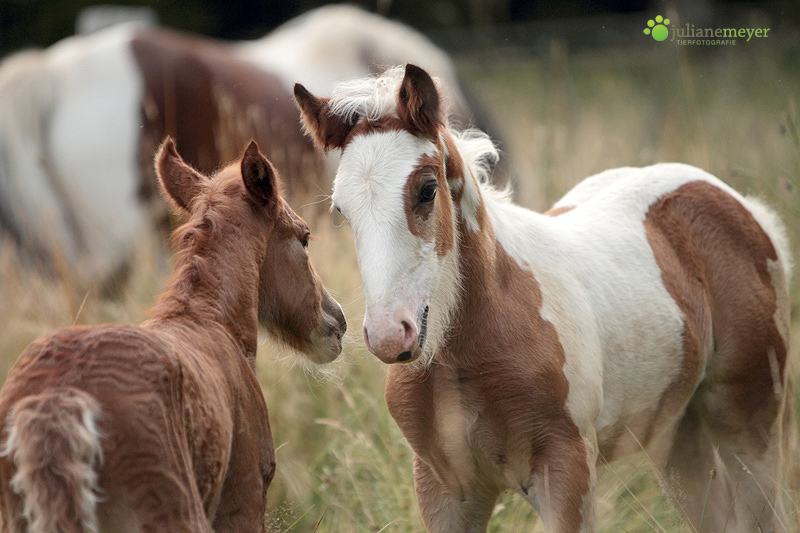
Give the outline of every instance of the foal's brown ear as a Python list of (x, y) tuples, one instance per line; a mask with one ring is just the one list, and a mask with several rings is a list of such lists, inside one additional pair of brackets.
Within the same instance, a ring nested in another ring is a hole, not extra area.
[(244, 153), (241, 163), (241, 171), (244, 183), (247, 190), (253, 198), (263, 205), (275, 206), (279, 194), (278, 190), (277, 172), (269, 160), (261, 152), (256, 142), (251, 140)]
[(162, 189), (165, 193), (179, 208), (188, 211), (192, 201), (200, 191), (203, 184), (208, 178), (187, 164), (178, 154), (174, 140), (168, 136), (163, 142), (155, 157), (155, 168)]
[(301, 120), (304, 132), (313, 139), (316, 147), (326, 152), (333, 148), (343, 148), (348, 135), (354, 126), (343, 117), (331, 113), (328, 98), (319, 98), (310, 93), (303, 85), (296, 83), (294, 87), (294, 96), (295, 102), (301, 112)]
[(435, 83), (429, 74), (423, 69), (412, 64), (407, 64), (398, 94), (398, 115), (414, 132), (435, 136), (438, 128), (442, 123), (440, 97)]

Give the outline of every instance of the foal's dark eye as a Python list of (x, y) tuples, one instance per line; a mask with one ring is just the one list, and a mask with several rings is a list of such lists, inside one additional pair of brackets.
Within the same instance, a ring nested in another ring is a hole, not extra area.
[(424, 184), (420, 190), (419, 195), (419, 199), (421, 203), (427, 203), (433, 201), (436, 195), (437, 189), (437, 181), (429, 181)]
[(310, 236), (310, 233), (306, 233), (303, 237), (301, 241), (302, 245), (304, 248), (308, 248)]

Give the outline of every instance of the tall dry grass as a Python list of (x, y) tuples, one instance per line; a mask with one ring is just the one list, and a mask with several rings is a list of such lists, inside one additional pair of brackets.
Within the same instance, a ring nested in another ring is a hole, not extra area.
[[(674, 47), (575, 53), (556, 46), (541, 58), (493, 52), (459, 59), (466, 82), (475, 88), (505, 134), (504, 151), (514, 158), (519, 203), (541, 210), (586, 176), (614, 166), (649, 164), (658, 161), (683, 161), (709, 170), (743, 192), (761, 196), (780, 212), (788, 227), (795, 257), (800, 257), (800, 108), (800, 60), (795, 47), (738, 47), (695, 56)], [(258, 370), (267, 400), (277, 449), (278, 471), (269, 493), (268, 530), (275, 532), (423, 531), (413, 488), (410, 451), (388, 413), (383, 398), (385, 367), (365, 351), (361, 337), (363, 302), (349, 229), (334, 217), (323, 216), (313, 222), (312, 256), (327, 286), (344, 307), (350, 325), (342, 361), (325, 373), (306, 372), (266, 338), (260, 348)], [(162, 286), (168, 269), (158, 258), (158, 244), (144, 242), (126, 283), (109, 299), (95, 289), (84, 291), (65, 277), (55, 280), (20, 266), (8, 242), (0, 250), (0, 375), (4, 375), (24, 346), (36, 336), (59, 326), (110, 321), (138, 322)], [(602, 531), (690, 531), (660, 492), (658, 474), (643, 455), (599, 469), (598, 515)], [(536, 512), (513, 494), (503, 494), (495, 510), (489, 531), (542, 531)], [(800, 531), (800, 455), (795, 448), (786, 463), (783, 491), (791, 529)], [(800, 338), (798, 275), (792, 281), (793, 338)], [(791, 347), (791, 373), (797, 383), (799, 341)], [(797, 385), (793, 402), (796, 414), (800, 409)], [(302, 215), (313, 211), (293, 202)]]

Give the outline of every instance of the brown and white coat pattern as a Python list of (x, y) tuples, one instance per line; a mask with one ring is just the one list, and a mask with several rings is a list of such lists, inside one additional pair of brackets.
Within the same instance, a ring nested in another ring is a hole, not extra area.
[[(645, 447), (674, 483), (666, 488), (687, 521), (702, 531), (776, 530), (784, 523), (778, 490), (785, 364), (788, 342), (787, 245), (778, 219), (757, 201), (744, 198), (711, 175), (681, 163), (611, 170), (584, 180), (546, 215), (518, 207), (484, 183), (486, 161), (497, 157), (490, 140), (476, 132), (456, 133), (446, 126), (437, 84), (422, 69), (411, 66), (338, 87), (331, 98), (317, 98), (298, 85), (294, 92), (307, 130), (321, 147), (343, 149), (332, 198), (352, 227), (366, 302), (364, 331), (369, 349), (386, 363), (415, 362), (390, 366), (385, 394), (389, 409), (415, 453), (415, 480), (422, 517), (430, 531), (484, 531), (500, 491), (516, 490), (539, 510), (548, 531), (596, 531), (593, 501), (595, 466)], [(420, 184), (436, 182), (435, 198)], [(709, 486), (711, 468), (720, 473)]]

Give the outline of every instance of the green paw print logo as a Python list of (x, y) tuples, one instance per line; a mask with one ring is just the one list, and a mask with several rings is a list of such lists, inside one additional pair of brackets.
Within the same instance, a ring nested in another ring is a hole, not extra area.
[(654, 20), (650, 19), (647, 23), (648, 27), (643, 30), (644, 34), (651, 35), (657, 41), (663, 41), (668, 37), (669, 31), (667, 27), (670, 23), (670, 20), (664, 18), (659, 14)]

